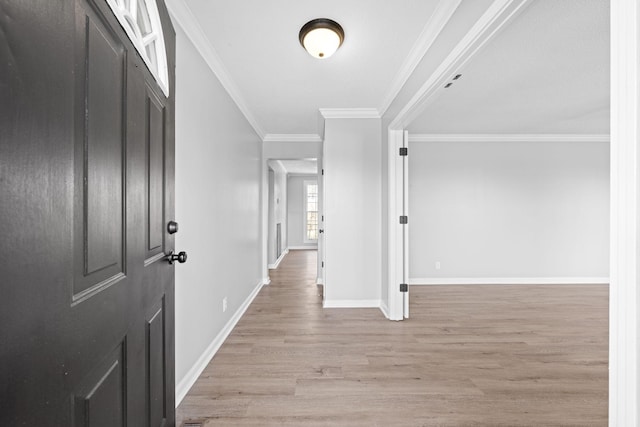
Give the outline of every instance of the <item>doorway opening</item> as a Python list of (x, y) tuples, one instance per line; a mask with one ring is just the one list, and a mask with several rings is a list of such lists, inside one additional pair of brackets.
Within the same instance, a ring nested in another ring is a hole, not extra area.
[[(312, 250), (317, 251), (317, 272), (316, 283), (321, 285), (323, 264), (322, 253), (323, 220), (322, 207), (322, 175), (317, 158), (286, 159), (266, 159), (266, 240), (267, 264), (265, 269), (268, 276), (270, 270), (276, 270), (290, 251), (305, 250)], [(266, 284), (271, 280), (265, 280)]]

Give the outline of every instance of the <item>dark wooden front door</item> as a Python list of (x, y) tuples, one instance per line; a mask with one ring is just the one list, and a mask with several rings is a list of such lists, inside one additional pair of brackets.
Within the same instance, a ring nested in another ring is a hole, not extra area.
[(175, 36), (162, 0), (158, 0), (168, 57), (170, 97), (164, 95), (104, 0), (0, 0), (0, 289), (0, 426), (174, 426), (174, 267), (165, 261), (165, 255), (174, 249), (174, 237), (167, 232), (167, 224), (174, 216), (174, 78)]

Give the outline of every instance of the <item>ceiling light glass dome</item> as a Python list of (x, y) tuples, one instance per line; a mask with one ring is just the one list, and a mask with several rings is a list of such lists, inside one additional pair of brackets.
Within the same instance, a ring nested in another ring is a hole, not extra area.
[(324, 18), (320, 18), (307, 22), (301, 29), (299, 35), (299, 40), (301, 44), (311, 56), (320, 59), (325, 59), (334, 54), (344, 41), (344, 32), (341, 26), (336, 22), (332, 20)]

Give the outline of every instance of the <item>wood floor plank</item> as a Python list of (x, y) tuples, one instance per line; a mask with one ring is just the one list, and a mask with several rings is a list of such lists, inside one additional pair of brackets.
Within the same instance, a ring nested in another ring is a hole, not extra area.
[(390, 322), (376, 309), (322, 309), (320, 292), (315, 284), (315, 251), (291, 251), (271, 275), (271, 285), (264, 287), (178, 409), (178, 425), (189, 419), (205, 419), (205, 426), (607, 426), (608, 349), (608, 286), (602, 285), (496, 285), (411, 287), (411, 318), (403, 322)]

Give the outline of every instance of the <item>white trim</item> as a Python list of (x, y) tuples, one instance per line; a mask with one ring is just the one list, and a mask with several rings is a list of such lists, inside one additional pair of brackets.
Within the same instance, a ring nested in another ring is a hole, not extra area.
[(262, 281), (263, 285), (270, 285), (271, 281), (270, 277), (266, 277), (265, 279), (264, 277)]
[(377, 119), (381, 118), (379, 111), (375, 108), (320, 108), (319, 110), (321, 115), (326, 119)]
[(385, 113), (415, 70), (444, 28), (461, 2), (461, 0), (440, 0), (433, 13), (427, 22), (421, 33), (395, 77), (378, 110), (382, 116)]
[(423, 286), (436, 285), (490, 285), (494, 284), (499, 285), (558, 285), (581, 284), (609, 284), (609, 278), (605, 277), (512, 277), (502, 277), (498, 278), (409, 278), (409, 285)]
[(311, 244), (307, 246), (290, 246), (289, 245), (288, 250), (317, 250), (317, 244)]
[(268, 267), (270, 269), (277, 269), (279, 265), (284, 258), (289, 252), (289, 249), (285, 249), (280, 256), (276, 261), (274, 264), (269, 264)]
[(404, 131), (388, 129), (388, 204), (387, 209), (388, 215), (387, 232), (388, 240), (387, 255), (388, 269), (387, 286), (387, 307), (390, 320), (403, 320), (403, 297), (399, 289), (399, 284), (403, 282), (403, 251), (402, 228), (397, 220), (403, 211), (403, 179), (402, 160), (398, 154), (398, 150), (403, 145)]
[(176, 385), (175, 397), (176, 395), (175, 407), (177, 408), (187, 394), (190, 389), (194, 384), (232, 331), (235, 326), (242, 317), (263, 286), (262, 280), (260, 281), (243, 303), (229, 320), (207, 348), (198, 359), (187, 373)]
[[(403, 265), (402, 270), (403, 284), (407, 283), (408, 284), (410, 268), (409, 262), (410, 256), (409, 240), (410, 232), (410, 224), (409, 223), (400, 226), (402, 230), (402, 239), (403, 243), (402, 256)], [(409, 164), (407, 156), (398, 156), (401, 160), (402, 175), (403, 175), (401, 187), (402, 187), (402, 196), (403, 210), (402, 215), (409, 215), (410, 210), (409, 201)], [(409, 305), (410, 295), (408, 288), (406, 292), (402, 292), (403, 308), (403, 316), (405, 320), (410, 317), (410, 303)], [(405, 129), (403, 132), (403, 148), (409, 149), (409, 132)]]
[(380, 308), (381, 304), (381, 300), (327, 300), (325, 299), (323, 303), (323, 308)]
[[(275, 172), (280, 172), (286, 174), (284, 175), (288, 175), (288, 173), (281, 159), (273, 159), (268, 161), (272, 162), (271, 165), (276, 165), (278, 170)], [(267, 163), (268, 165), (270, 164), (268, 163)]]
[(383, 314), (387, 319), (390, 319), (390, 314), (388, 305), (383, 301), (381, 301), (380, 307), (379, 307)]
[(490, 40), (496, 35), (498, 31), (513, 19), (531, 0), (495, 0), (488, 9), (427, 80), (424, 84), (390, 124), (390, 129), (403, 129), (415, 119), (427, 105), (431, 101), (436, 98), (447, 81), (460, 72), (464, 65)]
[(640, 201), (639, 188), (640, 162), (638, 155), (640, 100), (640, 8), (637, 0), (619, 0), (610, 2), (611, 30), (611, 109), (610, 186), (611, 190), (610, 215), (610, 274), (611, 278), (609, 324), (609, 426), (638, 426), (640, 419), (638, 404), (640, 397), (640, 377), (638, 367), (638, 360), (640, 340), (640, 303), (639, 272), (640, 240), (638, 223), (640, 215)]
[(595, 142), (610, 143), (610, 136), (606, 134), (410, 134), (409, 141), (421, 143), (426, 142)]
[(312, 143), (319, 143), (323, 141), (320, 135), (314, 134), (266, 134), (263, 139), (263, 142), (289, 142)]
[(323, 278), (319, 277), (317, 277), (316, 281), (316, 285), (323, 286), (324, 286), (324, 282)]
[(222, 61), (197, 20), (185, 0), (174, 0), (166, 2), (167, 8), (171, 15), (173, 22), (179, 25), (198, 51), (222, 85), (254, 130), (260, 139), (264, 139), (265, 133), (262, 129), (249, 108), (240, 90), (223, 64)]
[[(322, 169), (323, 165), (321, 156), (317, 161), (318, 172), (316, 176), (318, 184), (318, 191), (319, 199), (318, 197), (319, 225), (319, 229), (324, 229), (324, 222), (323, 224), (324, 216), (324, 189)], [(317, 283), (324, 285), (324, 254), (323, 256), (324, 242), (323, 237), (325, 233), (319, 233), (317, 243), (317, 258), (316, 262), (317, 266)], [(324, 287), (323, 289), (323, 298), (324, 296)]]
[(261, 268), (263, 277), (269, 278), (268, 259), (269, 218), (268, 200), (269, 198), (268, 160), (264, 158), (264, 145), (261, 145), (262, 150), (261, 157), (261, 190), (260, 194), (261, 212), (261, 225), (260, 229), (262, 248), (261, 259), (262, 257)]

